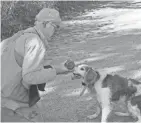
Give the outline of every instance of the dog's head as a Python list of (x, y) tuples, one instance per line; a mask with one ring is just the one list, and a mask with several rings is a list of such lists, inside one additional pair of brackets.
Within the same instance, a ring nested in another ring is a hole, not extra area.
[(87, 88), (91, 89), (94, 85), (95, 83), (100, 77), (99, 73), (91, 67), (85, 64), (81, 64), (83, 65), (80, 65), (76, 67), (75, 68), (74, 70), (72, 79), (74, 80), (75, 79), (83, 79), (82, 82), (82, 86), (83, 84), (84, 88), (80, 95), (83, 95), (84, 91), (85, 93), (86, 88)]

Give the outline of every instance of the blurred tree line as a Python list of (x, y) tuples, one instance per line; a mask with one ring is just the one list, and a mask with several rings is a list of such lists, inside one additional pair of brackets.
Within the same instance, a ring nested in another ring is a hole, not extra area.
[(86, 4), (91, 4), (94, 2), (90, 1), (52, 1), (20, 1), (16, 0), (18, 1), (1, 1), (1, 40), (2, 40), (11, 36), (15, 33), (19, 31), (25, 29), (34, 25), (34, 21), (35, 17), (42, 8), (46, 7), (50, 8), (54, 8), (58, 10), (62, 19), (63, 20), (67, 19), (71, 19), (73, 15), (74, 16), (83, 13), (85, 9)]

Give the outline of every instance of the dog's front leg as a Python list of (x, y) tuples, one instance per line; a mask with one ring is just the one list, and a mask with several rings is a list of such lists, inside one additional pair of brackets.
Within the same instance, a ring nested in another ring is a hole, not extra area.
[(107, 119), (111, 111), (110, 106), (107, 105), (107, 106), (102, 107), (102, 117), (101, 121), (102, 123), (106, 123), (107, 121)]
[(110, 91), (107, 87), (105, 90), (104, 88), (100, 96), (101, 98), (101, 102), (102, 112), (102, 116), (101, 121), (102, 123), (106, 123), (109, 115), (112, 109), (112, 107), (110, 101), (110, 94), (111, 96)]
[[(96, 108), (96, 112), (93, 114), (86, 117), (91, 120), (96, 118), (100, 115), (101, 111), (101, 107), (99, 101), (97, 97), (92, 97), (95, 99), (96, 103), (95, 105), (98, 106)], [(94, 106), (94, 104), (92, 103), (93, 105), (90, 106)]]
[(98, 105), (96, 108), (96, 113), (95, 113), (92, 115), (87, 116), (88, 119), (94, 119), (98, 117), (101, 111), (101, 109)]
[(141, 115), (140, 117), (139, 115), (138, 120), (136, 123), (141, 123)]

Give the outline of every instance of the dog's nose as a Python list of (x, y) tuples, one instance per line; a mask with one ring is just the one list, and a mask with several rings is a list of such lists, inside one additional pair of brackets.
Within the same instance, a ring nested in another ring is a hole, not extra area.
[(78, 74), (73, 72), (74, 77), (75, 76), (80, 75)]
[(86, 86), (86, 83), (82, 82), (82, 85), (85, 86)]

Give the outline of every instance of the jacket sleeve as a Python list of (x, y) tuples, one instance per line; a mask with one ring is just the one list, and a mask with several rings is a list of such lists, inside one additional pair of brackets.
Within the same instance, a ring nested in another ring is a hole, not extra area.
[(43, 43), (38, 36), (35, 35), (35, 36), (27, 40), (26, 39), (25, 46), (25, 51), (23, 63), (22, 69), (23, 68), (22, 72), (22, 76), (25, 83), (26, 82), (28, 84), (40, 84), (45, 83), (52, 80), (56, 77), (56, 70), (54, 68), (44, 69), (43, 63), (44, 61), (45, 51), (45, 47)]

